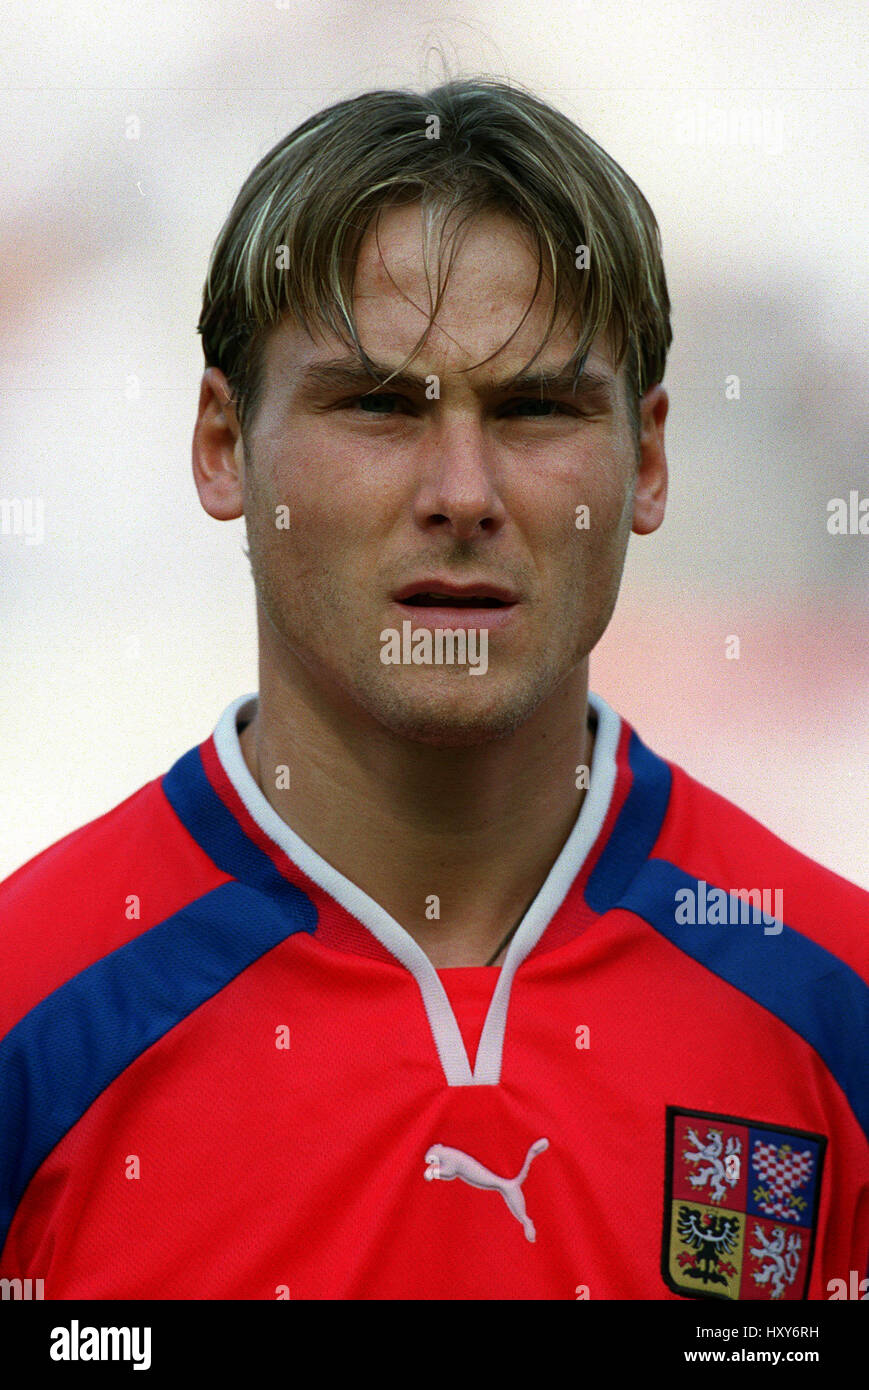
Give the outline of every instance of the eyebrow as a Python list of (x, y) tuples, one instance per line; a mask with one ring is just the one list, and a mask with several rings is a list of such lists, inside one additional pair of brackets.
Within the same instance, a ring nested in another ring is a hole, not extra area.
[[(302, 390), (321, 388), (373, 389), (384, 384), (396, 390), (424, 390), (428, 383), (426, 376), (407, 370), (397, 373), (387, 382), (381, 379), (390, 376), (390, 367), (372, 361), (374, 375), (359, 358), (347, 356), (309, 365), (302, 374)], [(578, 400), (587, 399), (611, 405), (614, 378), (584, 368), (578, 375), (573, 371), (532, 371), (506, 378), (486, 386), (487, 394), (494, 395), (507, 390), (517, 393), (544, 393), (569, 395)]]

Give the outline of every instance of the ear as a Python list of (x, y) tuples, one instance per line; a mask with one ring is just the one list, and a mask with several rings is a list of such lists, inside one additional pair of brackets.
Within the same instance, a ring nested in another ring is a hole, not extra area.
[(638, 468), (634, 498), (632, 531), (637, 534), (648, 534), (658, 529), (664, 518), (667, 495), (668, 475), (664, 444), (664, 427), (669, 405), (668, 395), (659, 383), (645, 393), (640, 402), (640, 432), (638, 444)]
[(222, 371), (209, 366), (202, 377), (197, 418), (192, 441), (192, 462), (194, 478), (201, 504), (209, 515), (220, 520), (237, 519), (243, 515), (244, 452), (241, 431), (228, 382)]

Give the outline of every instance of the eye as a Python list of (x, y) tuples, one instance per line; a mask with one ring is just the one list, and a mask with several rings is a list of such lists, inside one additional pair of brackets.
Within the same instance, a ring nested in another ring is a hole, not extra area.
[[(517, 398), (508, 402), (501, 413), (508, 417), (548, 419), (558, 414), (575, 415), (581, 413), (566, 403), (556, 400), (537, 397)], [(398, 402), (408, 407), (409, 402), (399, 394), (382, 391), (374, 391), (349, 398), (341, 403), (343, 408), (358, 410), (367, 414), (384, 416), (392, 414)]]
[(531, 407), (527, 413), (527, 418), (549, 418), (556, 413), (575, 413), (565, 403), (555, 400), (535, 397), (516, 398), (508, 403), (507, 412), (512, 411), (514, 407)]
[(403, 398), (394, 393), (380, 392), (374, 392), (351, 398), (345, 404), (351, 407), (358, 406), (364, 413), (368, 413), (381, 415), (390, 413), (390, 407)]

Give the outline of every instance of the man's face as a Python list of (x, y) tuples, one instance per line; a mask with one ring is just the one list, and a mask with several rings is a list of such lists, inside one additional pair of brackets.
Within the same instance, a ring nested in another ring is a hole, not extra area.
[[(638, 451), (625, 400), (624, 366), (616, 376), (604, 336), (594, 343), (585, 365), (603, 384), (575, 399), (569, 387), (546, 393), (500, 385), (528, 363), (545, 335), (551, 300), (543, 289), (517, 331), (535, 292), (536, 257), (517, 223), (495, 212), (478, 218), (465, 232), (434, 327), (410, 368), (420, 386), (391, 383), (364, 399), (374, 382), (311, 374), (333, 358), (360, 366), (337, 337), (310, 334), (286, 320), (266, 342), (261, 403), (237, 455), (244, 468), (244, 504), (252, 568), (261, 609), (265, 660), (317, 686), (327, 700), (360, 708), (395, 734), (426, 744), (465, 747), (505, 735), (524, 722), (585, 659), (600, 638), (613, 612), (634, 514)], [(371, 361), (390, 370), (399, 366), (424, 332), (430, 302), (423, 261), (419, 207), (390, 209), (363, 242), (356, 269), (354, 305), (360, 340)], [(384, 664), (381, 657), (386, 629), (453, 626), (440, 609), (395, 600), (400, 590), (437, 591), (438, 580), (499, 586), (517, 596), (512, 607), (452, 615), (488, 632), (488, 670), (474, 677), (469, 665)], [(576, 344), (576, 332), (562, 325), (529, 371), (560, 372)], [(289, 527), (276, 526), (276, 508), (288, 507)], [(577, 527), (577, 507), (588, 507), (588, 527)]]

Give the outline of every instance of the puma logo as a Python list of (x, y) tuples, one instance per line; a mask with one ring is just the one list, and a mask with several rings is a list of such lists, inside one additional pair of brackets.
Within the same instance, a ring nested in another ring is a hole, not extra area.
[(426, 1170), (424, 1175), (426, 1180), (451, 1180), (457, 1177), (474, 1187), (500, 1191), (510, 1211), (523, 1227), (526, 1238), (533, 1243), (536, 1238), (535, 1227), (526, 1212), (525, 1202), (521, 1188), (534, 1158), (549, 1147), (548, 1139), (542, 1138), (530, 1145), (521, 1169), (515, 1178), (505, 1178), (493, 1173), (477, 1160), (460, 1150), (438, 1144), (433, 1145), (425, 1154)]

